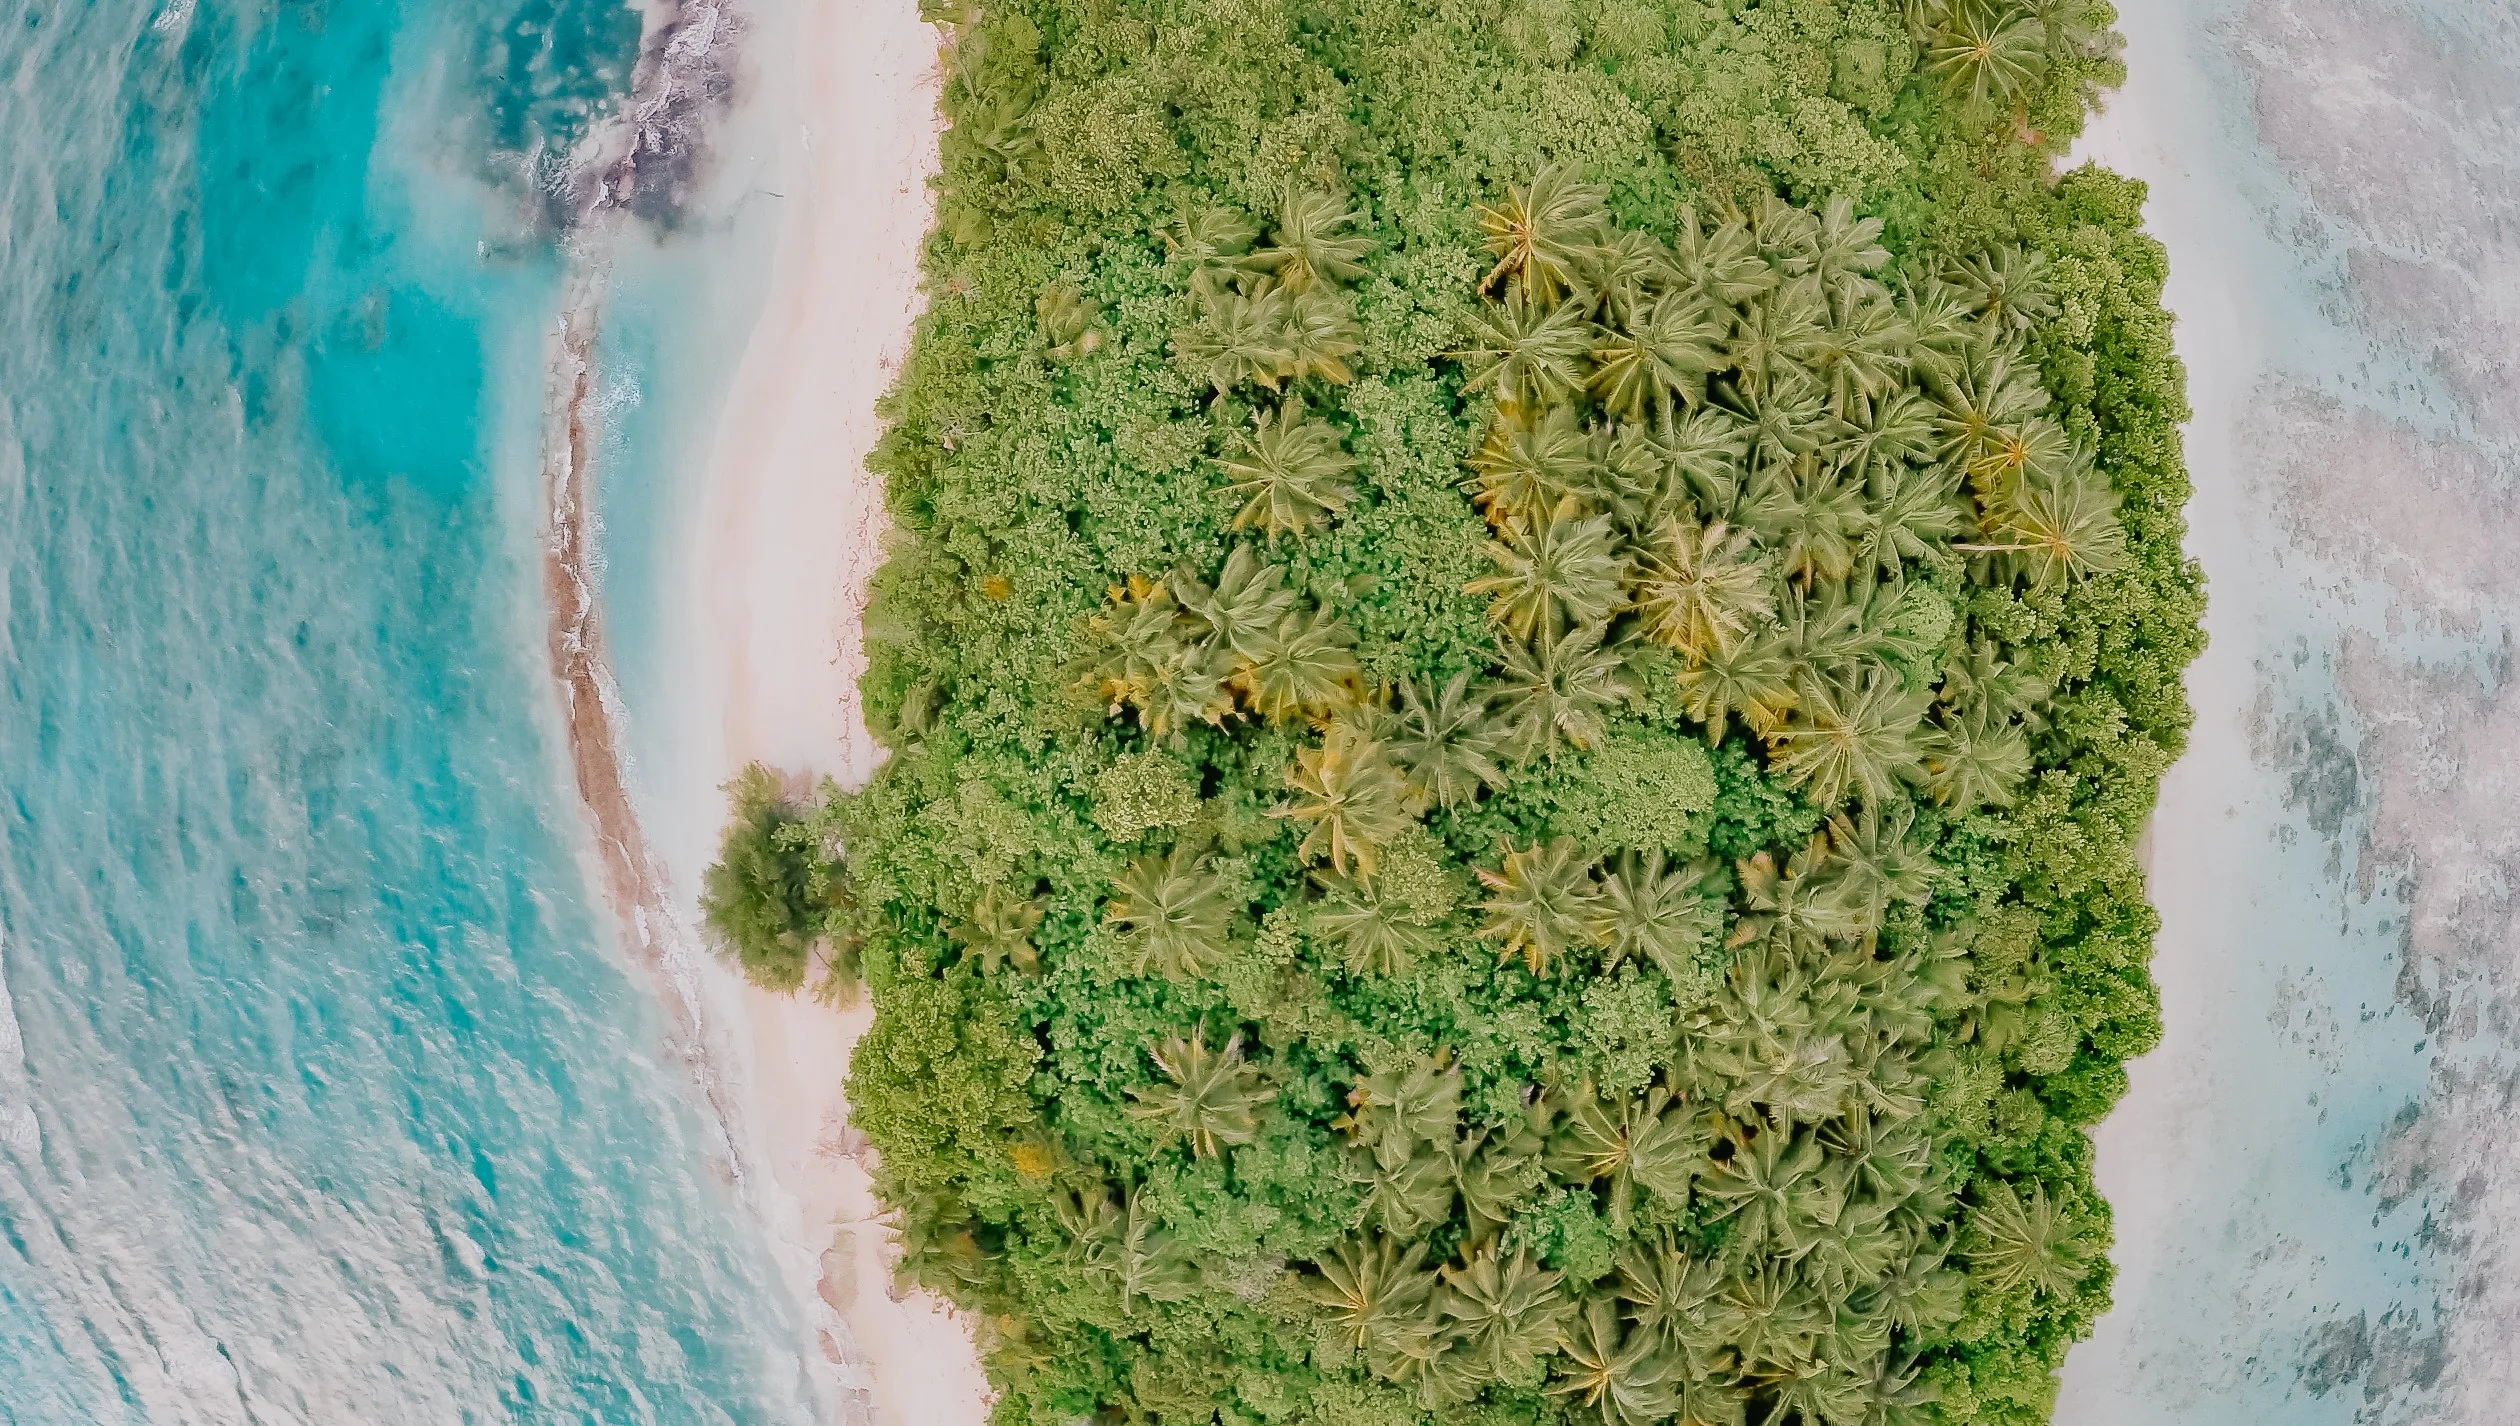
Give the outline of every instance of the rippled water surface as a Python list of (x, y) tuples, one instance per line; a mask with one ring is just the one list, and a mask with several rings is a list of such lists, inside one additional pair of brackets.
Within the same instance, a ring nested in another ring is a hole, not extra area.
[(626, 967), (590, 894), (548, 687), (530, 531), (544, 344), (561, 290), (559, 257), (519, 223), (521, 186), (625, 88), (639, 35), (635, 11), (593, 0), (445, 0), (432, 4), (0, 4), (0, 495), (0, 1419), (25, 1425), (130, 1421), (789, 1421), (811, 1416), (795, 1314), (733, 1193), (711, 1173), (712, 1144), (648, 983)]

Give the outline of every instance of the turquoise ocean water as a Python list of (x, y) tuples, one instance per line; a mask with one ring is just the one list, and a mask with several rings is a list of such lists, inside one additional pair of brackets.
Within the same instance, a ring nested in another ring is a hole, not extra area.
[(2165, 241), (2193, 403), (2191, 541), (2209, 582), (2208, 649), (2189, 678), (2198, 720), (2189, 752), (2169, 777), (2151, 835), (2166, 1037), (2100, 1135), (2099, 1180), (2118, 1208), (2116, 1307), (2066, 1367), (2059, 1426), (2500, 1426), (2520, 1419), (2520, 679), (2520, 79), (2520, 11), (2505, 0), (2118, 0), (2130, 37), (2126, 117), (2107, 156), (2151, 185), (2150, 225)]
[(531, 533), (544, 341), (561, 296), (562, 256), (519, 223), (521, 185), (626, 88), (639, 34), (634, 11), (589, 0), (0, 4), (0, 571), (0, 1422), (792, 1421), (815, 1415), (799, 1316), (735, 1194), (712, 1169), (712, 1137), (648, 983), (611, 948), (552, 715)]

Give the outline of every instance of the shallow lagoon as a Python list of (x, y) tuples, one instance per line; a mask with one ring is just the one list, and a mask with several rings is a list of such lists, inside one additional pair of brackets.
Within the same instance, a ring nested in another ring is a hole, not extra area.
[(2132, 79), (2083, 149), (2153, 184), (2149, 226), (2167, 242), (2194, 408), (2187, 449), (2197, 488), (2190, 545), (2208, 573), (2210, 648), (2190, 679), (2199, 722), (2189, 754), (2169, 778), (2150, 842), (2167, 1036), (2102, 1134), (2101, 1183), (2119, 1210), (2117, 1309), (2070, 1361), (2058, 1419), (2067, 1423), (2504, 1422), (2519, 1374), (2520, 1285), (2509, 1257), (2520, 1209), (2515, 1157), (2520, 861), (2520, 697), (2511, 689), (2511, 630), (2520, 606), (2520, 391), (2511, 382), (2520, 339), (2520, 17), (2483, 0), (2123, 0)]

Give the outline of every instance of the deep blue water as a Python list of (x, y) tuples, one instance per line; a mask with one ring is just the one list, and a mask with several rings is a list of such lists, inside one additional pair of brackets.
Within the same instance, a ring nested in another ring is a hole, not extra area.
[(536, 150), (561, 151), (628, 83), (636, 14), (600, 0), (38, 6), (0, 4), (0, 691), (0, 1422), (791, 1421), (812, 1415), (797, 1314), (734, 1194), (710, 1170), (709, 1136), (648, 984), (623, 966), (588, 884), (543, 661), (530, 514), (544, 343), (560, 297), (561, 257), (517, 219)]

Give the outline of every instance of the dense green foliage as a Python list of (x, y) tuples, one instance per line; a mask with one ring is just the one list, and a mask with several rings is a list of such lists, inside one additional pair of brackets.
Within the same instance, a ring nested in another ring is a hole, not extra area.
[(879, 458), (897, 529), (871, 612), (867, 711), (893, 755), (872, 785), (815, 812), (799, 845), (846, 844), (848, 901), (823, 927), (861, 963), (877, 1009), (849, 1086), (916, 1277), (981, 1315), (1003, 1422), (2024, 1422), (2045, 1419), (2055, 1365), (2107, 1300), (2106, 1228), (2086, 1135), (2158, 1032), (2135, 838), (2188, 719), (2178, 676), (2198, 647), (2199, 581), (2179, 555), (2181, 384), (2134, 184), (2051, 164), (2113, 66), (2105, 5), (2074, 0), (1011, 0), (950, 13), (944, 180), (925, 316)]
[(730, 819), (722, 835), (719, 859), (705, 871), (700, 905), (706, 924), (723, 949), (753, 981), (773, 989), (794, 990), (806, 983), (812, 951), (824, 938), (835, 907), (836, 886), (818, 820), (804, 815), (771, 771), (755, 763), (729, 783)]

